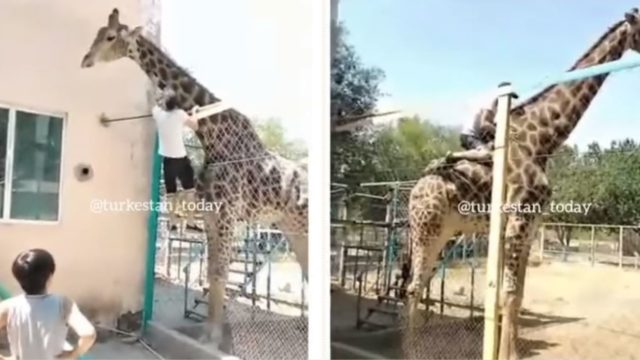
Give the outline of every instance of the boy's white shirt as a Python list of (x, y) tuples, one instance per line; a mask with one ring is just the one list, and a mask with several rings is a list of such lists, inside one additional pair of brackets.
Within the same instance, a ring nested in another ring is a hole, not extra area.
[(52, 294), (44, 295), (21, 295), (13, 297), (0, 303), (0, 314), (6, 321), (7, 334), (12, 357), (27, 359), (53, 359), (63, 351), (68, 350), (66, 340), (69, 325), (80, 337), (91, 336), (95, 333), (94, 327), (78, 309), (77, 304), (65, 297)]

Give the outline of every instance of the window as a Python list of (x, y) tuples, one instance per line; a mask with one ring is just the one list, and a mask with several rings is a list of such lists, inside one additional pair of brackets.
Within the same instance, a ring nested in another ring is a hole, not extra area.
[(20, 220), (57, 221), (59, 218), (62, 135), (64, 121), (62, 117), (5, 107), (0, 107), (0, 220)]

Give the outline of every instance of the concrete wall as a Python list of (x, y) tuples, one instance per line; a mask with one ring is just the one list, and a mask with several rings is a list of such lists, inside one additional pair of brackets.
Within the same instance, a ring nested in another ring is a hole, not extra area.
[[(135, 0), (88, 1), (84, 0), (1, 0), (0, 8), (0, 102), (66, 114), (62, 155), (61, 220), (55, 224), (19, 223), (0, 223), (0, 282), (15, 292), (19, 290), (10, 273), (10, 265), (17, 253), (27, 248), (42, 247), (52, 252), (58, 262), (52, 291), (70, 295), (96, 319), (111, 319), (125, 311), (141, 309), (142, 304), (145, 260), (147, 212), (92, 213), (90, 206), (92, 199), (145, 201), (149, 199), (153, 135), (151, 120), (118, 123), (106, 128), (99, 124), (98, 115), (103, 112), (112, 117), (149, 113), (146, 95), (147, 81), (142, 71), (128, 58), (87, 69), (80, 69), (81, 59), (89, 47), (99, 27), (106, 25), (108, 15), (114, 6), (120, 8), (120, 22), (132, 27), (140, 25), (143, 19), (140, 2)], [(82, 183), (75, 178), (73, 169), (80, 162), (93, 166), (94, 177)]]

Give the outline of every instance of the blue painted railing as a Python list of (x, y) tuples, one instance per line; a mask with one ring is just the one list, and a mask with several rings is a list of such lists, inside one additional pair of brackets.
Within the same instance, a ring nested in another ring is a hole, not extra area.
[(640, 56), (631, 56), (629, 57), (606, 63), (579, 69), (553, 76), (548, 77), (534, 84), (526, 84), (522, 86), (512, 86), (514, 93), (521, 94), (530, 92), (533, 89), (538, 89), (565, 82), (577, 81), (596, 76), (630, 69), (640, 67)]

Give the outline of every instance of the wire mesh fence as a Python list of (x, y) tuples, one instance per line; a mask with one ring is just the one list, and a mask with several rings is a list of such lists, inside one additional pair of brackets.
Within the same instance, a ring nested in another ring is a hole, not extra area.
[[(199, 179), (228, 186), (226, 198), (218, 216), (224, 225), (231, 224), (225, 241), (230, 241), (230, 258), (224, 301), (223, 337), (219, 349), (243, 359), (296, 359), (307, 358), (308, 327), (307, 320), (308, 308), (306, 280), (300, 262), (307, 260), (299, 257), (299, 246), (306, 244), (306, 171), (302, 162), (290, 161), (270, 151), (264, 151), (251, 158), (237, 149), (225, 149), (233, 152), (232, 161), (212, 163), (206, 156), (211, 156), (200, 145), (200, 141), (211, 144), (205, 133), (203, 139), (187, 138), (187, 145), (196, 173), (217, 179)], [(211, 220), (202, 212), (196, 215), (196, 229), (180, 226), (171, 230), (166, 215), (160, 215), (156, 245), (154, 304), (153, 321), (207, 344), (207, 326), (212, 289), (208, 279), (209, 266), (220, 267), (220, 247), (216, 247), (217, 253), (210, 254), (207, 233)], [(238, 181), (229, 182), (230, 173), (241, 174)], [(204, 196), (204, 201), (211, 202), (217, 198)], [(166, 200), (161, 186), (162, 199)], [(240, 140), (233, 145), (242, 145)], [(266, 215), (265, 208), (272, 212)]]
[[(408, 333), (403, 321), (406, 308), (406, 290), (411, 252), (408, 245), (408, 205), (412, 182), (396, 182), (380, 184), (365, 184), (350, 195), (357, 200), (345, 201), (346, 194), (340, 199), (345, 203), (344, 219), (332, 219), (332, 277), (342, 293), (332, 300), (332, 312), (348, 312), (343, 307), (350, 307), (355, 313), (350, 324), (341, 327), (336, 315), (336, 324), (332, 324), (334, 341), (351, 345), (387, 358), (477, 358), (481, 351), (484, 290), (483, 276), (486, 253), (486, 238), (482, 236), (456, 236), (450, 240), (439, 256), (438, 266), (426, 290), (420, 307), (428, 320), (419, 331)], [(451, 344), (451, 338), (456, 338), (455, 346)], [(408, 346), (414, 341), (417, 346)], [(353, 330), (354, 321), (357, 330)]]
[[(373, 192), (385, 198), (385, 221), (366, 219), (361, 216), (373, 213), (366, 210), (346, 210), (353, 216), (345, 220), (333, 219), (332, 246), (335, 250), (332, 260), (333, 281), (343, 292), (332, 302), (332, 311), (341, 312), (340, 307), (348, 307), (354, 313), (349, 322), (352, 328), (333, 326), (333, 340), (390, 358), (466, 359), (482, 357), (486, 284), (486, 260), (488, 241), (485, 234), (452, 238), (438, 257), (437, 266), (419, 305), (422, 321), (419, 327), (409, 327), (406, 322), (406, 284), (403, 279), (403, 265), (407, 257), (408, 215), (409, 183), (384, 184), (385, 191), (357, 190)], [(629, 341), (637, 341), (639, 321), (637, 310), (629, 305), (637, 295), (635, 284), (640, 278), (640, 228), (633, 226), (586, 224), (542, 223), (536, 232), (529, 256), (523, 304), (519, 317), (518, 354), (523, 357), (557, 358), (570, 357), (593, 357), (579, 345), (592, 338), (610, 353), (629, 354)], [(387, 256), (392, 243), (398, 246), (395, 262)], [(590, 343), (588, 348), (603, 355), (596, 345)], [(341, 300), (351, 294), (352, 301)], [(368, 206), (367, 202), (360, 202), (358, 206)], [(622, 347), (617, 351), (614, 344)], [(353, 330), (354, 321), (358, 330)]]
[[(234, 257), (230, 266), (225, 313), (226, 350), (241, 358), (270, 358), (297, 359), (306, 357), (308, 302), (306, 298), (306, 286), (301, 271), (290, 250), (288, 242), (277, 231), (260, 229), (256, 232), (249, 225), (239, 227), (237, 239), (233, 246)], [(207, 317), (208, 290), (206, 237), (204, 233), (195, 231), (169, 232), (167, 221), (163, 218), (160, 225), (156, 256), (156, 278), (154, 320), (166, 326), (196, 337), (198, 327)]]

